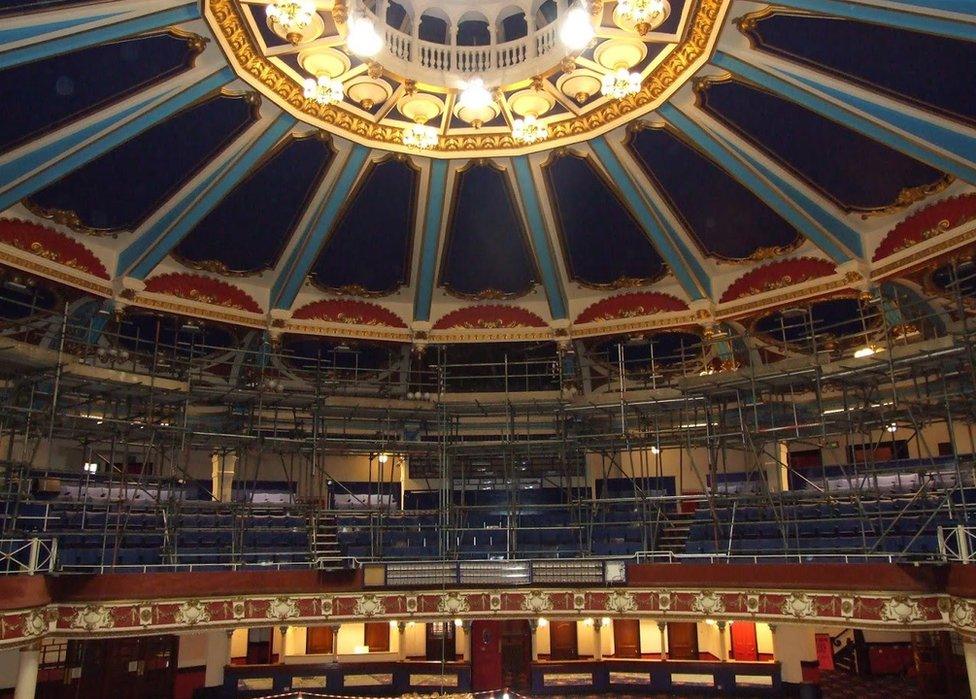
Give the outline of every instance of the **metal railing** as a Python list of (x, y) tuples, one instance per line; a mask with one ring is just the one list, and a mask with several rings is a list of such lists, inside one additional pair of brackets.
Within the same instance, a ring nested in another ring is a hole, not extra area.
[(24, 574), (31, 575), (55, 572), (58, 547), (56, 538), (45, 539), (35, 538), (26, 539), (6, 538), (0, 539), (0, 574)]
[(973, 562), (974, 551), (976, 551), (976, 527), (959, 525), (952, 527), (938, 527), (937, 533), (939, 553), (943, 560), (950, 562), (956, 562), (968, 564)]

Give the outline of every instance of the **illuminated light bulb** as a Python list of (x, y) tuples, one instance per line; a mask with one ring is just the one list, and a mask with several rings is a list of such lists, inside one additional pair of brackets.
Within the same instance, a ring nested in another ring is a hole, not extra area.
[(893, 422), (888, 425), (886, 429), (889, 433), (893, 433), (897, 432), (898, 426), (897, 428), (897, 424)]
[(343, 87), (340, 80), (321, 75), (316, 78), (308, 78), (303, 82), (304, 92), (304, 97), (321, 105), (329, 105), (342, 101), (343, 97)]
[(351, 16), (348, 22), (348, 32), (346, 38), (346, 44), (350, 51), (360, 57), (373, 57), (382, 49), (383, 39), (377, 31), (370, 20), (362, 16)]
[(387, 463), (389, 459), (389, 454), (385, 453), (380, 453), (378, 457), (378, 461), (383, 464)]
[(419, 123), (408, 125), (403, 130), (401, 136), (404, 145), (422, 150), (430, 149), (436, 146), (439, 138), (438, 131), (435, 127)]
[(853, 356), (856, 358), (864, 358), (869, 357), (873, 355), (882, 351), (882, 349), (874, 345), (866, 345), (860, 348), (855, 351)]
[(656, 455), (660, 453), (660, 448), (656, 446), (652, 446), (650, 449), (651, 453)]
[(625, 67), (620, 67), (611, 73), (605, 74), (601, 80), (601, 93), (606, 96), (615, 99), (620, 99), (636, 93), (640, 91), (642, 83), (642, 78), (640, 73), (630, 71)]
[(546, 139), (549, 133), (548, 126), (543, 123), (538, 121), (536, 115), (528, 114), (524, 118), (514, 119), (512, 133), (515, 140), (521, 143), (529, 144)]
[(294, 44), (298, 44), (302, 37), (302, 32), (311, 25), (315, 12), (315, 4), (307, 0), (278, 0), (267, 6), (266, 13), (269, 20), (279, 28), (287, 40)]
[(576, 5), (568, 11), (562, 22), (559, 32), (560, 39), (566, 47), (573, 51), (580, 51), (586, 47), (594, 37), (595, 33), (590, 14), (580, 5)]

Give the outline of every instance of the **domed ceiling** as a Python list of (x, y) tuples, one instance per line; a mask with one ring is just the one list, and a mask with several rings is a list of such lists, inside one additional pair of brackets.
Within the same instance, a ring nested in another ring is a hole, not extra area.
[[(41, 4), (2, 0), (0, 4), (0, 263), (74, 287), (113, 306), (162, 310), (279, 333), (411, 342), (481, 342), (579, 338), (749, 320), (750, 327), (775, 337), (775, 309), (806, 300), (855, 297), (970, 244), (976, 235), (976, 11), (960, 0), (783, 0), (774, 6), (733, 0), (672, 0), (649, 32), (621, 21), (622, 3), (588, 3), (594, 36), (574, 51), (559, 44), (567, 2), (483, 3), (481, 14), (456, 10), (465, 3), (318, 0), (308, 34), (287, 38), (267, 17), (268, 0), (50, 0)], [(365, 18), (380, 24), (381, 49), (367, 61), (349, 50), (351, 22)], [(302, 82), (321, 67), (337, 85), (329, 105), (304, 96)], [(483, 75), (490, 99), (478, 109), (463, 106), (462, 86)], [(621, 70), (636, 77), (632, 94), (601, 93), (600, 83)], [(423, 150), (404, 136), (415, 123), (432, 130)], [(520, 138), (517, 127), (527, 119), (543, 126), (531, 139)]]

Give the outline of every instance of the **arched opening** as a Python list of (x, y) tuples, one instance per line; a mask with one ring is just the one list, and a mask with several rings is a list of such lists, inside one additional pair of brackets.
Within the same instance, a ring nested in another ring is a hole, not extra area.
[(420, 17), (419, 32), (419, 38), (423, 41), (445, 45), (448, 44), (448, 23), (446, 19), (426, 13)]

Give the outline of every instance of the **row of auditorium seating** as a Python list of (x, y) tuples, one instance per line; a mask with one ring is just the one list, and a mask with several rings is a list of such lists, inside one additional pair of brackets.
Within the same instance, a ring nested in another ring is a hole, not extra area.
[(77, 503), (55, 500), (20, 503), (17, 509), (14, 530), (35, 536), (50, 535), (59, 541), (59, 565), (65, 570), (81, 570), (105, 566), (120, 569), (170, 565), (187, 565), (223, 567), (241, 563), (263, 565), (309, 560), (309, 522), (304, 513), (287, 507), (242, 508), (240, 504), (206, 503), (203, 509), (180, 509), (166, 513), (153, 503)]
[(943, 497), (934, 497), (885, 499), (827, 504), (798, 502), (785, 504), (775, 509), (765, 506), (703, 508), (697, 511), (689, 532), (686, 552), (692, 554), (737, 554), (766, 556), (787, 553), (818, 555), (865, 553), (880, 554), (909, 554), (924, 558), (937, 552), (937, 527), (954, 526), (960, 508), (950, 512)]

